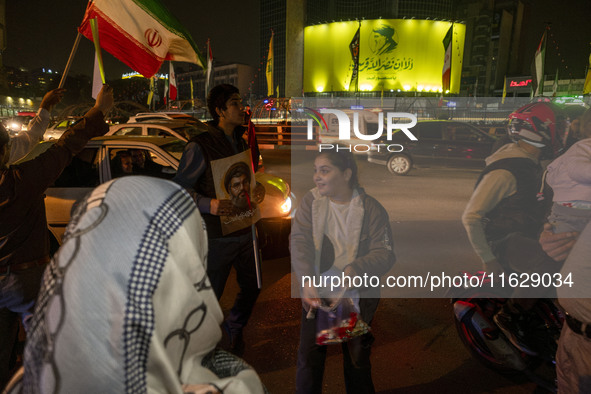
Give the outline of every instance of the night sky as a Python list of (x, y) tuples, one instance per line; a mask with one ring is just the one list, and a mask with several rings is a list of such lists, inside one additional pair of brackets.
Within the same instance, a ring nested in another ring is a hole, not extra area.
[[(4, 64), (10, 66), (23, 66), (30, 69), (41, 67), (64, 69), (76, 35), (76, 29), (82, 20), (86, 5), (85, 1), (12, 0), (6, 2), (8, 44), (4, 54)], [(214, 57), (218, 63), (245, 63), (257, 68), (262, 61), (259, 54), (259, 2), (248, 0), (199, 1), (195, 0), (163, 0), (163, 2), (190, 32), (204, 54), (207, 38), (211, 39)], [(525, 0), (532, 4), (531, 21), (523, 30), (527, 45), (522, 49), (524, 54), (524, 70), (529, 70), (529, 64), (547, 22), (551, 23), (552, 35), (559, 47), (549, 40), (547, 48), (546, 74), (553, 75), (558, 65), (560, 78), (568, 78), (570, 73), (575, 78), (583, 78), (591, 51), (591, 30), (589, 18), (591, 14), (591, 0)], [(92, 74), (93, 46), (89, 40), (83, 37), (79, 49), (72, 65), (72, 73)], [(128, 67), (104, 52), (107, 79), (118, 78), (122, 73), (131, 71)]]
[[(77, 28), (82, 21), (87, 2), (82, 0), (71, 1), (19, 0), (6, 1), (7, 47), (3, 54), (4, 64), (8, 66), (23, 66), (29, 69), (41, 67), (64, 69), (76, 38)], [(214, 57), (217, 63), (242, 63), (256, 66), (260, 63), (259, 56), (259, 9), (258, 1), (248, 0), (199, 1), (195, 0), (162, 0), (163, 4), (172, 12), (189, 31), (204, 55), (207, 41), (210, 37)], [(71, 68), (72, 73), (92, 74), (94, 55), (94, 48), (91, 41), (83, 37)], [(127, 66), (103, 51), (106, 79), (115, 79), (123, 73), (132, 71)]]

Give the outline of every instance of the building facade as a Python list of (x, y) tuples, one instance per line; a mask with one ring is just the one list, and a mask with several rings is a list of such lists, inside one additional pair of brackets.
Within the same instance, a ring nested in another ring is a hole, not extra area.
[[(248, 65), (235, 63), (224, 65), (214, 65), (212, 81), (210, 83), (209, 89), (220, 84), (230, 84), (236, 86), (240, 91), (244, 98), (248, 98), (254, 82), (254, 68)], [(206, 75), (204, 70), (200, 68), (192, 66), (190, 71), (177, 73), (177, 87), (179, 96), (179, 100), (189, 100), (191, 97), (191, 81), (193, 86), (193, 98), (205, 102), (207, 94), (206, 90)]]
[[(522, 69), (523, 26), (527, 25), (527, 1), (517, 0), (369, 0), (363, 1), (347, 0), (262, 0), (260, 9), (261, 33), (260, 57), (265, 65), (272, 30), (274, 34), (274, 84), (279, 86), (280, 96), (301, 96), (304, 92), (291, 82), (303, 80), (297, 75), (303, 73), (303, 66), (297, 60), (303, 58), (305, 43), (302, 39), (304, 29), (309, 26), (337, 22), (388, 19), (408, 19), (462, 22), (466, 27), (462, 79), (459, 95), (474, 96), (501, 95), (505, 76), (528, 76), (530, 71)], [(263, 69), (257, 79), (257, 91), (267, 92), (267, 85)]]

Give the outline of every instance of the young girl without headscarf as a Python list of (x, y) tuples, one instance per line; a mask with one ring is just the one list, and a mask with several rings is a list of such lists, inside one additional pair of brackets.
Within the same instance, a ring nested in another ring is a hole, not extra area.
[[(316, 276), (329, 272), (339, 276), (343, 274), (350, 277), (376, 276), (380, 277), (390, 270), (395, 260), (388, 214), (379, 202), (365, 193), (358, 183), (357, 166), (351, 152), (321, 152), (314, 161), (314, 181), (317, 186), (305, 195), (294, 219), (290, 243), (292, 266), (299, 281), (303, 307), (297, 365), (296, 388), (297, 393), (321, 393), (326, 351), (326, 345), (316, 345), (317, 321), (314, 310), (318, 308), (326, 289), (308, 285), (302, 286), (304, 276)], [(371, 393), (375, 392), (371, 376), (370, 352), (374, 337), (370, 332), (342, 343), (346, 389), (348, 393)], [(379, 286), (349, 289), (344, 297), (351, 297), (359, 310), (361, 319), (370, 325), (378, 304), (380, 292)]]

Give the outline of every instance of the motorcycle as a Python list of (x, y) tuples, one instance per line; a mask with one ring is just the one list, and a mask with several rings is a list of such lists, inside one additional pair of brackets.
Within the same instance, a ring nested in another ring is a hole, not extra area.
[[(539, 299), (524, 319), (528, 336), (528, 343), (534, 352), (516, 347), (503, 333), (493, 320), (493, 316), (497, 313), (508, 299), (498, 297), (493, 290), (482, 287), (476, 289), (468, 288), (461, 297), (452, 298), (454, 322), (458, 333), (462, 341), (473, 357), (486, 366), (502, 374), (511, 375), (523, 374), (535, 383), (551, 392), (556, 392), (556, 382), (555, 359), (558, 341), (564, 321), (564, 315), (552, 299)], [(485, 275), (482, 271), (476, 275)]]

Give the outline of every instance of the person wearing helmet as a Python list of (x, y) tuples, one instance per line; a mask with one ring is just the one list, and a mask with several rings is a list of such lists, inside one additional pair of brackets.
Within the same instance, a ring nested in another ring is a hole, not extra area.
[[(547, 201), (538, 201), (538, 194), (543, 186), (540, 160), (552, 157), (562, 151), (561, 139), (564, 128), (559, 108), (550, 103), (532, 103), (519, 109), (509, 115), (508, 134), (514, 142), (506, 144), (486, 159), (486, 167), (479, 176), (473, 193), (463, 213), (462, 221), (472, 246), (483, 262), (484, 272), (499, 274), (506, 271), (522, 273), (556, 273), (561, 267), (544, 253), (537, 241), (548, 208)], [(537, 351), (527, 344), (527, 334), (521, 324), (524, 313), (533, 307), (538, 299), (549, 295), (538, 292), (533, 299), (531, 289), (516, 286), (510, 294), (511, 298), (493, 319), (512, 343), (526, 353), (535, 355)]]

